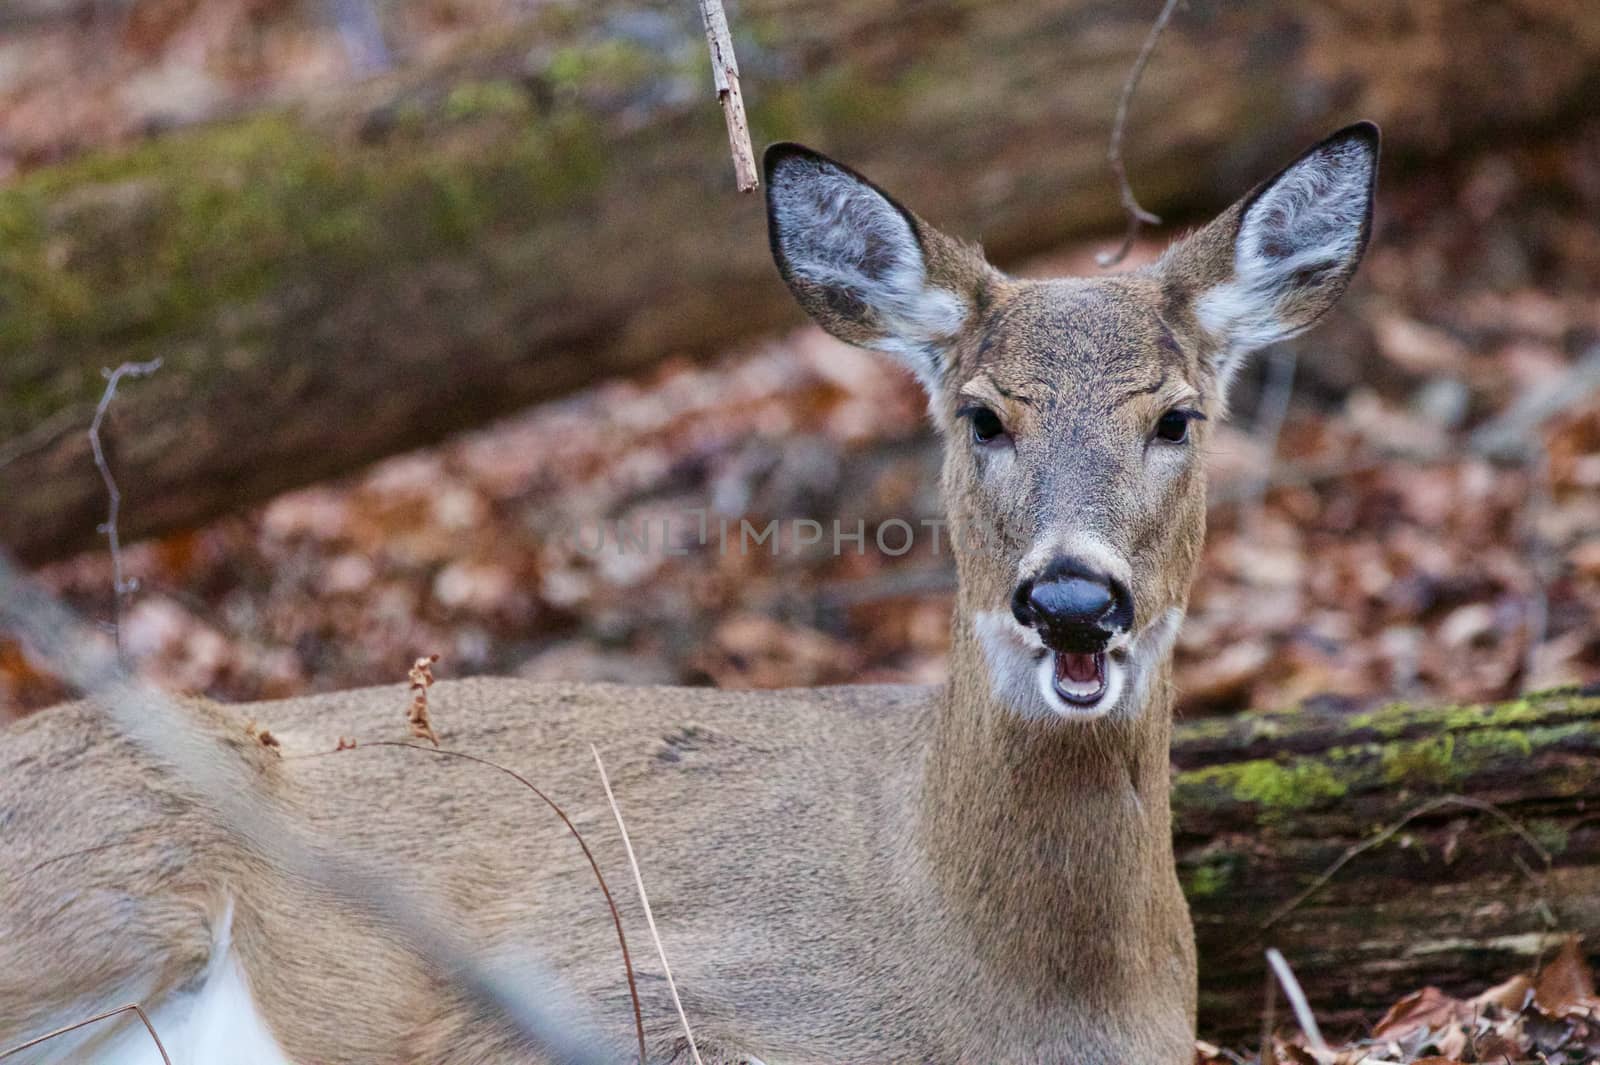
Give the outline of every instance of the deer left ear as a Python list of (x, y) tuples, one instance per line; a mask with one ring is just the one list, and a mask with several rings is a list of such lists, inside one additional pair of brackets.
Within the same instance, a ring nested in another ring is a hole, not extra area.
[(1210, 338), (1217, 375), (1223, 389), (1250, 352), (1308, 330), (1344, 294), (1369, 241), (1380, 134), (1375, 124), (1364, 122), (1343, 129), (1313, 147), (1207, 227), (1174, 248), (1162, 263), (1169, 279), (1187, 288), (1195, 321)]
[(990, 271), (981, 256), (927, 225), (861, 175), (819, 153), (795, 144), (776, 144), (766, 151), (767, 199), (772, 250), (780, 272), (801, 306), (827, 331), (846, 342), (897, 354), (916, 374), (931, 394), (936, 393), (950, 346), (965, 325)]

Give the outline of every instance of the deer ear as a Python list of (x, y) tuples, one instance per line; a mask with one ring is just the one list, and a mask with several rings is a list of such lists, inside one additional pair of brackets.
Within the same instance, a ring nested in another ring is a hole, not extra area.
[(803, 146), (788, 143), (771, 146), (764, 155), (770, 243), (779, 271), (803, 309), (829, 333), (849, 343), (899, 355), (931, 391), (945, 367), (945, 353), (968, 319), (976, 289), (987, 269), (980, 256), (927, 226), (860, 174)]
[(1343, 296), (1369, 241), (1380, 134), (1376, 125), (1365, 121), (1339, 131), (1312, 148), (1209, 225), (1171, 250), (1163, 263), (1167, 278), (1186, 290), (1196, 322), (1209, 338), (1222, 391), (1250, 352), (1307, 330)]

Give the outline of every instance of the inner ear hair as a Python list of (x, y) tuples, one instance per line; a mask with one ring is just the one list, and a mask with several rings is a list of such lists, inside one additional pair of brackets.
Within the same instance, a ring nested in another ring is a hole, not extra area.
[(969, 275), (983, 270), (953, 268), (951, 259), (971, 254), (931, 228), (861, 174), (801, 145), (780, 144), (770, 147), (765, 158), (770, 241), (779, 270), (803, 309), (829, 333), (850, 343), (896, 354), (932, 389), (943, 370), (942, 354), (965, 326), (974, 304)]

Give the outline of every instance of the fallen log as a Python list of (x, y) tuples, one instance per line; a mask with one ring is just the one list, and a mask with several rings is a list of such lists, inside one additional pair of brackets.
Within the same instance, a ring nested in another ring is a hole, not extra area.
[(1266, 947), (1277, 946), (1289, 960), (1330, 1038), (1361, 1033), (1400, 997), (1428, 984), (1472, 994), (1550, 956), (1566, 932), (1586, 933), (1591, 950), (1600, 943), (1600, 690), (1554, 692), (1506, 704), (1433, 709), (1398, 707), (1355, 715), (1305, 710), (1180, 723), (1174, 745), (1175, 844), (1200, 946), (1201, 1032), (1212, 1040), (1255, 1040), (1263, 1001)]
[[(105, 366), (163, 356), (162, 374), (120, 395), (104, 435), (125, 494), (125, 537), (181, 527), (615, 374), (636, 372), (671, 354), (700, 355), (797, 317), (767, 258), (759, 198), (733, 194), (722, 117), (710, 99), (703, 33), (692, 5), (646, 10), (623, 0), (541, 5), (527, 23), (447, 58), (297, 107), (251, 113), (25, 175), (0, 193), (0, 543), (35, 563), (93, 544), (105, 501), (84, 434)], [(1118, 231), (1123, 217), (1104, 154), (1121, 84), (1158, 5), (1027, 1), (1012, 3), (748, 0), (734, 26), (755, 140), (807, 139), (863, 167), (935, 221), (984, 242), (1002, 264), (1085, 232)], [(1329, 4), (1298, 0), (1284, 5), (1197, 5), (1170, 26), (1135, 98), (1124, 154), (1141, 202), (1160, 212), (1212, 210), (1330, 127), (1362, 115), (1386, 123), (1387, 166), (1411, 166), (1472, 141), (1547, 129), (1591, 105), (1600, 63), (1600, 8), (1588, 0), (1390, 0)]]

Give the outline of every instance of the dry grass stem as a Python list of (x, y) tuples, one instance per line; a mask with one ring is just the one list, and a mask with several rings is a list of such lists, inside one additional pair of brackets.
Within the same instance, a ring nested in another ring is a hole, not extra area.
[(591, 744), (591, 749), (604, 790), (618, 827), (630, 865), (650, 932), (676, 1009), (680, 1018), (693, 1062), (697, 1065), (703, 1065), (686, 1013), (683, 1008), (653, 916), (641, 874), (620, 809), (616, 801), (603, 763), (596, 747)]
[(1173, 16), (1180, 0), (1167, 0), (1142, 44), (1120, 95), (1108, 149), (1108, 160), (1118, 183), (1120, 199), (1128, 220), (1123, 242), (1115, 251), (1097, 254), (1096, 263), (1104, 269), (1119, 264), (1129, 253), (1142, 225), (1160, 225), (1161, 219), (1141, 206), (1136, 199), (1128, 179), (1123, 154), (1123, 143), (1130, 104), (1139, 82), (1161, 35)]
[[(626, 978), (633, 1009), (640, 1063), (645, 1065), (647, 1055), (641, 1003), (638, 994), (635, 974), (618, 909), (611, 891), (588, 844), (561, 806), (520, 773), (493, 761), (463, 752), (394, 741), (376, 741), (360, 744), (346, 737), (340, 737), (334, 751), (322, 753), (331, 754), (362, 748), (396, 748), (469, 761), (495, 770), (515, 780), (545, 803), (560, 819), (579, 846), (593, 873), (611, 914), (624, 964)], [(306, 757), (319, 757), (323, 755), (307, 755)]]
[(164, 1065), (173, 1064), (153, 1025), (140, 1005), (131, 1003), (63, 1027), (4, 1050), (0, 1052), (0, 1061), (48, 1041), (85, 1027), (130, 1011), (138, 1017), (152, 1039)]
[(739, 74), (727, 18), (721, 0), (699, 0), (699, 7), (706, 32), (715, 89), (724, 114), (736, 176), (738, 190), (742, 193), (753, 192), (760, 184), (749, 131)]
[(1266, 951), (1266, 957), (1282, 988), (1296, 1018), (1313, 1051), (1324, 1061), (1331, 1059), (1331, 1053), (1322, 1035), (1299, 983), (1282, 954), (1275, 947)]

